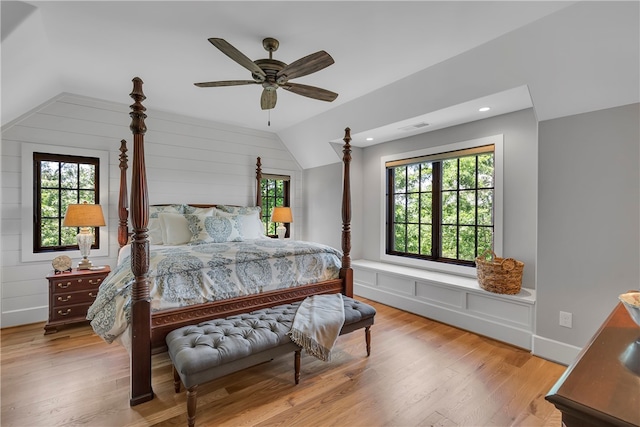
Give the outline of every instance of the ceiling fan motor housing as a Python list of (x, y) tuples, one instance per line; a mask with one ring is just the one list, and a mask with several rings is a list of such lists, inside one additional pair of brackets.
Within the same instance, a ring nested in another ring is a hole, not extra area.
[(267, 76), (263, 79), (252, 72), (252, 76), (256, 82), (260, 82), (264, 88), (277, 88), (279, 84), (283, 84), (286, 80), (281, 81), (277, 81), (277, 73), (286, 67), (286, 63), (277, 60), (271, 59), (260, 59), (253, 62), (263, 70), (266, 75)]

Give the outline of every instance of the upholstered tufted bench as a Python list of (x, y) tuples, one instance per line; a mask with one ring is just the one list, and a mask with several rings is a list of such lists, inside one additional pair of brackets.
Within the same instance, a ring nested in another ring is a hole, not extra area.
[[(296, 302), (248, 313), (204, 322), (197, 325), (180, 328), (169, 333), (166, 338), (169, 355), (173, 364), (174, 390), (179, 393), (181, 381), (187, 389), (187, 413), (189, 426), (194, 426), (197, 401), (197, 389), (198, 385), (251, 366), (271, 360), (276, 357), (288, 353), (294, 352), (295, 383), (299, 384), (300, 372), (300, 357), (301, 347), (291, 341), (288, 334), (300, 302)], [(374, 324), (375, 308), (343, 295), (345, 319), (340, 335), (352, 332), (365, 327), (365, 335), (367, 356), (370, 356), (370, 326)]]

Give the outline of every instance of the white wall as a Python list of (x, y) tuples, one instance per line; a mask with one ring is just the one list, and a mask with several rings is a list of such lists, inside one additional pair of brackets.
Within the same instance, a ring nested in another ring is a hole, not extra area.
[[(69, 94), (60, 95), (2, 128), (1, 184), (2, 192), (1, 223), (1, 327), (47, 320), (48, 313), (48, 286), (45, 277), (51, 270), (50, 262), (20, 262), (22, 220), (31, 221), (21, 218), (21, 146), (22, 142), (60, 146), (104, 150), (109, 152), (109, 206), (105, 211), (110, 225), (109, 256), (105, 258), (92, 258), (95, 263), (113, 265), (117, 254), (117, 208), (119, 184), (119, 148), (121, 138), (129, 141), (129, 162), (132, 158), (132, 151), (128, 97), (131, 86), (123, 87), (123, 105)], [(302, 199), (302, 171), (275, 134), (242, 128), (155, 111), (147, 111), (145, 145), (146, 163), (150, 203), (210, 203), (244, 205), (255, 205), (255, 165), (257, 156), (262, 156), (263, 172), (286, 173), (292, 176), (294, 211), (303, 216)], [(302, 235), (302, 220), (294, 223), (294, 235)]]
[[(544, 339), (580, 347), (585, 345), (618, 302), (617, 295), (631, 289), (640, 289), (640, 226), (640, 112), (639, 103), (539, 123), (539, 219), (537, 309), (536, 334)], [(573, 313), (573, 329), (568, 329), (557, 325), (560, 310)]]

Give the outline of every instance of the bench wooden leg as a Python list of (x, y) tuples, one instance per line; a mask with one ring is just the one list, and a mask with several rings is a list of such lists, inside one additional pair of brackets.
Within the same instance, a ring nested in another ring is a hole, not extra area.
[(195, 427), (195, 420), (197, 401), (197, 385), (193, 386), (188, 388), (186, 393), (187, 395), (187, 419), (189, 427)]
[(366, 326), (365, 329), (365, 334), (366, 346), (367, 356), (370, 356), (371, 346), (371, 339), (370, 326)]
[(295, 379), (295, 385), (299, 384), (300, 377), (301, 357), (301, 350), (297, 350), (294, 354), (294, 363), (295, 375), (294, 373)]
[(179, 393), (181, 388), (181, 380), (179, 376), (178, 372), (175, 367), (175, 366), (172, 367), (174, 384), (174, 389), (176, 393)]

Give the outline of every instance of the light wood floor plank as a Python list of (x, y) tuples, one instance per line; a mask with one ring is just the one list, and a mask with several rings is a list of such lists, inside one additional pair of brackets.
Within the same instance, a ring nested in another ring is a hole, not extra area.
[[(366, 358), (363, 330), (339, 338), (329, 363), (302, 354), (301, 384), (295, 386), (293, 376), (293, 355), (288, 355), (199, 386), (196, 422), (198, 426), (500, 426), (561, 426), (561, 414), (543, 398), (566, 367), (533, 356), (527, 351), (380, 304), (362, 299), (378, 310), (372, 333), (372, 355)], [(0, 423), (4, 426), (170, 426), (186, 426), (186, 392), (174, 393), (170, 361), (166, 353), (153, 356), (153, 388), (157, 398), (133, 408), (129, 407), (129, 356), (121, 346), (105, 344), (88, 326), (76, 326), (45, 336), (42, 323), (1, 330), (1, 384)]]

